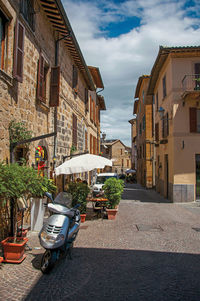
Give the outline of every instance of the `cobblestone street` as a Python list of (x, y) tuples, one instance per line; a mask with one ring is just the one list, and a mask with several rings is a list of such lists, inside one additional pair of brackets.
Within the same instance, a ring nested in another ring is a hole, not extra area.
[(100, 301), (104, 300), (165, 301), (200, 301), (200, 208), (198, 203), (186, 204), (173, 204), (162, 198), (154, 191), (142, 189), (139, 185), (129, 184), (125, 189), (116, 220), (97, 219), (89, 220), (82, 224), (73, 251), (73, 260), (67, 259), (61, 261), (49, 275), (42, 275), (39, 269), (39, 264), (43, 251), (40, 247), (36, 233), (29, 233), (29, 244), (33, 249), (27, 252), (27, 257), (21, 265), (2, 264), (0, 270), (0, 300), (63, 300)]

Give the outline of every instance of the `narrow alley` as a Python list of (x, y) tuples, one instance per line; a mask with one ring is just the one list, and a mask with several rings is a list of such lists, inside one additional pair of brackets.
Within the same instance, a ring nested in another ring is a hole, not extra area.
[(135, 184), (128, 184), (124, 191), (123, 198), (120, 203), (118, 215), (115, 221), (111, 221), (104, 219), (87, 220), (81, 227), (73, 252), (73, 259), (62, 260), (52, 271), (50, 275), (43, 275), (39, 269), (39, 264), (43, 251), (40, 247), (36, 232), (29, 234), (29, 244), (33, 251), (27, 251), (27, 257), (23, 263), (19, 265), (3, 264), (0, 269), (0, 300), (71, 300), (94, 301), (102, 300), (167, 301), (184, 300), (200, 301), (200, 208), (197, 203), (183, 204), (170, 203), (151, 190), (146, 190)]

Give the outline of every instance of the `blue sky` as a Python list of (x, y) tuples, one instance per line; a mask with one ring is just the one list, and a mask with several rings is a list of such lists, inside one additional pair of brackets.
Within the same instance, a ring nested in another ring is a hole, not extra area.
[(150, 74), (154, 62), (158, 53), (160, 45), (165, 46), (187, 46), (200, 45), (200, 0), (194, 0), (191, 1), (183, 0), (110, 0), (62, 0), (64, 7), (82, 51), (87, 65), (97, 66), (100, 70), (105, 88), (101, 94), (105, 97), (107, 110), (101, 114), (101, 130), (106, 133), (108, 139), (119, 139), (125, 144), (131, 146), (131, 130), (128, 121), (133, 118), (133, 108), (135, 88), (139, 77), (144, 74)]

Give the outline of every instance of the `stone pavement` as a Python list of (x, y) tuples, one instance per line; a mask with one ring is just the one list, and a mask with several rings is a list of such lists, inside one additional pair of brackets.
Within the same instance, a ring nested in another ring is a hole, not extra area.
[(82, 225), (73, 250), (73, 260), (68, 259), (62, 260), (49, 275), (42, 275), (39, 269), (39, 264), (43, 251), (40, 247), (37, 237), (37, 233), (29, 233), (29, 245), (34, 249), (27, 252), (27, 257), (21, 265), (2, 264), (0, 270), (0, 300), (41, 300), (98, 301), (111, 300), (122, 301), (126, 300), (143, 301), (200, 301), (200, 208), (198, 203), (186, 204), (171, 204), (151, 190), (145, 190), (135, 184), (131, 184), (126, 187), (116, 221), (101, 219), (88, 220)]

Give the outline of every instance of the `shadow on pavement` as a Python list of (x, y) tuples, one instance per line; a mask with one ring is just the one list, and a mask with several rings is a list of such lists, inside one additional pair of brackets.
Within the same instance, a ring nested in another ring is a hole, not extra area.
[(171, 203), (171, 201), (167, 199), (164, 198), (154, 190), (152, 189), (146, 189), (141, 186), (142, 185), (136, 184), (132, 184), (126, 183), (124, 189), (123, 195), (122, 196), (122, 200), (131, 200), (141, 202), (163, 203)]
[(62, 263), (55, 267), (49, 275), (41, 275), (38, 281), (28, 294), (23, 300), (29, 301), (30, 300), (72, 300), (91, 301), (118, 300), (122, 301), (126, 300), (143, 301), (184, 301), (189, 300), (196, 301), (200, 301), (200, 275), (199, 271), (200, 265), (200, 256), (195, 254), (171, 253), (136, 250), (105, 249), (89, 248), (75, 248), (73, 251), (74, 255), (72, 260), (65, 259)]

